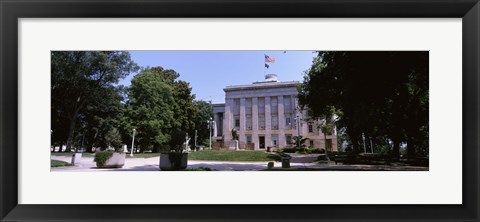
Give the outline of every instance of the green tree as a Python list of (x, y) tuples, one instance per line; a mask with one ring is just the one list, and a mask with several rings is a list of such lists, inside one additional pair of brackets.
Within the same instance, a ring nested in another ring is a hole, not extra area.
[(109, 147), (113, 147), (116, 151), (122, 151), (121, 147), (122, 143), (121, 137), (119, 131), (118, 132), (117, 128), (112, 128), (106, 133), (105, 138), (105, 140)]
[[(178, 152), (184, 150), (183, 144), (187, 135), (191, 137), (195, 135), (195, 121), (199, 108), (193, 103), (194, 97), (191, 92), (191, 88), (187, 82), (178, 79), (180, 75), (173, 70), (165, 69), (161, 67), (155, 67), (151, 68), (147, 68), (133, 78), (131, 86), (128, 91), (127, 114), (121, 121), (124, 129), (130, 132), (135, 127), (137, 131), (136, 141), (142, 150), (147, 150), (167, 152), (174, 150)], [(127, 132), (124, 137), (128, 137)]]
[(325, 156), (327, 160), (330, 160), (328, 154), (327, 139), (327, 135), (332, 135), (335, 128), (335, 117), (337, 114), (334, 107), (330, 106), (327, 106), (326, 110), (323, 111), (323, 115), (320, 116), (321, 121), (320, 122), (319, 128), (324, 136), (325, 146)]
[[(197, 145), (207, 145), (209, 140), (210, 132), (209, 134), (208, 123), (207, 123), (213, 115), (211, 104), (205, 101), (194, 101), (194, 105), (196, 106), (197, 111), (194, 117), (195, 129), (196, 131), (197, 129)], [(190, 142), (191, 146), (194, 146), (195, 141), (194, 137)], [(195, 135), (193, 131), (192, 133), (188, 133), (191, 135)]]
[(309, 138), (301, 136), (293, 136), (292, 139), (292, 144), (296, 144), (296, 147), (299, 148), (305, 148), (306, 146), (305, 144), (306, 142)]
[(407, 142), (409, 156), (414, 156), (417, 146), (425, 147), (424, 141), (428, 139), (428, 52), (320, 52), (314, 60), (312, 66), (305, 75), (303, 83), (299, 93), (299, 100), (302, 105), (308, 106), (316, 117), (322, 116), (330, 105), (340, 112), (337, 124), (344, 129), (353, 147), (354, 151), (358, 152), (362, 133), (371, 137), (384, 138), (393, 141), (392, 157), (398, 158), (400, 143)]
[[(110, 51), (53, 51), (51, 54), (51, 103), (52, 117), (56, 117), (52, 121), (52, 131), (67, 131), (67, 133), (56, 133), (56, 135), (67, 135), (65, 140), (67, 151), (71, 150), (72, 145), (74, 138), (74, 133), (79, 117), (85, 110), (87, 105), (93, 105), (98, 103), (103, 100), (102, 96), (105, 92), (113, 89), (116, 83), (127, 75), (138, 70), (138, 66), (132, 61), (128, 52)], [(61, 121), (63, 124), (56, 124)], [(65, 121), (69, 123), (64, 124)], [(63, 141), (63, 139), (58, 140)]]
[(136, 141), (142, 151), (149, 150), (157, 151), (162, 147), (169, 149), (168, 144), (171, 139), (169, 132), (174, 125), (174, 109), (173, 104), (175, 103), (174, 96), (174, 91), (173, 87), (166, 83), (163, 77), (157, 73), (147, 69), (143, 71), (132, 79), (131, 85), (128, 91), (129, 100), (127, 104), (127, 116), (128, 120), (124, 122), (124, 126), (128, 127), (128, 132), (132, 132), (133, 128), (137, 130)]
[(195, 126), (195, 117), (198, 111), (198, 109), (193, 102), (196, 96), (191, 93), (192, 90), (189, 83), (178, 79), (181, 75), (173, 70), (158, 67), (145, 69), (146, 72), (150, 72), (157, 76), (172, 89), (172, 95), (174, 99), (174, 102), (170, 104), (173, 112), (173, 120), (168, 132), (169, 137), (167, 149), (170, 149), (179, 152), (183, 149), (182, 145), (185, 141), (186, 135), (194, 136)]
[(122, 86), (113, 87), (113, 86), (104, 89), (98, 94), (99, 98), (91, 101), (87, 104), (83, 112), (79, 116), (79, 124), (86, 129), (82, 131), (84, 137), (87, 152), (92, 152), (94, 146), (99, 147), (103, 150), (109, 146), (105, 139), (105, 135), (113, 128), (115, 128), (120, 132), (121, 127), (120, 123), (120, 119), (124, 114), (124, 106), (122, 103), (123, 99), (122, 94), (124, 90)]

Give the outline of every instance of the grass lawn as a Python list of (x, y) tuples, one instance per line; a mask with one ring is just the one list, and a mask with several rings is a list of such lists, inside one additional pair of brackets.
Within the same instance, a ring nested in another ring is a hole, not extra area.
[[(224, 161), (280, 161), (281, 157), (279, 153), (269, 153), (262, 151), (238, 151), (216, 150), (205, 150), (189, 153), (188, 160), (201, 160)], [(133, 158), (147, 158), (156, 157), (160, 156), (160, 153), (135, 153)], [(71, 157), (73, 153), (65, 153), (51, 153), (52, 156), (66, 156)], [(82, 157), (94, 157), (95, 153), (82, 153)], [(126, 158), (132, 158), (129, 153), (126, 153)]]
[[(66, 156), (70, 157), (75, 153), (71, 152), (51, 152), (51, 155), (54, 156)], [(94, 157), (94, 153), (90, 153), (84, 152), (86, 153), (82, 153), (82, 157)]]
[(56, 160), (51, 160), (51, 167), (58, 167), (69, 166), (73, 166), (72, 164), (67, 162)]
[(205, 150), (203, 151), (199, 151), (190, 153), (188, 157), (189, 160), (201, 160), (224, 161), (271, 161), (280, 160), (280, 155), (276, 153), (269, 153), (262, 151), (237, 151), (215, 150)]

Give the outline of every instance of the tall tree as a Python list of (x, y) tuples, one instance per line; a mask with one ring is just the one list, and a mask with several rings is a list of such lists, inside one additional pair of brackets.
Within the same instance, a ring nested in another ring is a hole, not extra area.
[[(213, 115), (212, 107), (211, 106), (209, 102), (203, 101), (199, 100), (201, 101), (194, 101), (194, 105), (196, 106), (197, 112), (194, 117), (195, 129), (197, 132), (197, 144), (207, 145), (208, 144), (203, 144), (204, 141), (208, 140), (210, 135), (207, 121), (208, 122)], [(196, 139), (192, 137), (195, 135), (195, 131), (192, 132), (188, 134), (193, 136), (191, 137), (193, 138), (190, 142), (190, 143), (193, 147)]]
[(415, 152), (415, 145), (427, 139), (424, 135), (428, 135), (428, 52), (320, 52), (314, 60), (312, 66), (305, 76), (299, 95), (300, 103), (309, 107), (316, 116), (320, 116), (330, 105), (343, 114), (339, 118), (338, 125), (345, 128), (347, 134), (353, 146), (354, 150), (358, 151), (362, 133), (379, 137), (386, 137), (393, 142), (392, 157), (398, 157), (400, 144), (407, 141), (409, 153), (413, 156)]
[(135, 128), (137, 133), (136, 140), (142, 151), (147, 150), (157, 150), (162, 147), (168, 146), (168, 144), (171, 139), (169, 132), (173, 126), (174, 118), (174, 91), (173, 87), (166, 83), (163, 77), (150, 70), (144, 70), (133, 78), (128, 93), (129, 100), (127, 106), (128, 123), (124, 124), (129, 128), (127, 132), (131, 132)]
[[(52, 116), (58, 116), (65, 117), (68, 121), (66, 144), (67, 151), (70, 151), (72, 146), (76, 124), (79, 119), (80, 114), (85, 111), (87, 104), (92, 104), (97, 103), (103, 99), (102, 96), (106, 91), (113, 89), (116, 83), (130, 73), (138, 70), (138, 66), (132, 61), (128, 52), (108, 51), (53, 51), (51, 55), (51, 98)], [(55, 131), (66, 129), (58, 127)]]
[(148, 149), (154, 152), (175, 150), (179, 151), (183, 149), (182, 145), (185, 141), (186, 136), (193, 137), (195, 132), (195, 119), (198, 112), (198, 108), (193, 102), (194, 96), (188, 83), (178, 79), (180, 75), (173, 70), (165, 69), (161, 67), (155, 67), (151, 68), (147, 68), (133, 78), (131, 86), (128, 93), (129, 100), (127, 104), (127, 119), (123, 121), (126, 129), (130, 130), (136, 127), (137, 133), (136, 139), (142, 150)]

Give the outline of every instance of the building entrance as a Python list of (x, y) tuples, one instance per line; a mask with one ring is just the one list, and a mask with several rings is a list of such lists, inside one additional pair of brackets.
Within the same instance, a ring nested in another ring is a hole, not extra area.
[(261, 149), (265, 149), (265, 136), (259, 136), (259, 148)]

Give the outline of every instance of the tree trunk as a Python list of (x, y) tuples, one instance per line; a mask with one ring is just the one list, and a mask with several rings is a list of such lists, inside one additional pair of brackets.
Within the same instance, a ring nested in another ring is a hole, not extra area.
[(89, 137), (87, 142), (86, 151), (86, 152), (93, 153), (93, 139), (90, 137)]
[(327, 161), (329, 161), (330, 160), (328, 155), (327, 138), (325, 133), (322, 134), (324, 134), (325, 148), (325, 156)]
[(76, 112), (71, 120), (69, 125), (70, 125), (68, 133), (67, 143), (66, 146), (66, 152), (71, 152), (71, 148), (73, 143), (74, 132), (76, 121), (76, 117), (77, 113)]
[(352, 151), (355, 153), (360, 153), (360, 148), (358, 144), (358, 141), (356, 137), (352, 137), (354, 138), (350, 140), (352, 140)]
[(396, 140), (393, 141), (394, 144), (391, 155), (392, 159), (397, 160), (399, 159), (400, 151), (400, 142), (399, 142)]
[(411, 137), (409, 137), (409, 140), (407, 142), (407, 157), (410, 159), (414, 158), (416, 154), (415, 151), (415, 138)]
[(61, 141), (60, 144), (58, 152), (62, 152), (62, 148), (65, 143), (65, 141)]
[[(63, 145), (63, 141), (60, 141), (59, 145), (59, 149), (58, 152), (61, 152), (61, 148)], [(54, 153), (55, 151), (55, 146), (54, 148)]]
[(87, 137), (86, 152), (93, 153), (93, 147), (96, 135), (96, 133), (92, 135), (93, 129), (92, 127), (89, 127), (87, 131), (88, 132), (89, 132)]

